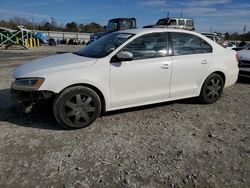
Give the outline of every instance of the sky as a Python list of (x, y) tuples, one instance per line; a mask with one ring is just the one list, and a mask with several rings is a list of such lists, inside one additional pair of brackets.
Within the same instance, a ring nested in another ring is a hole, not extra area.
[(193, 18), (195, 23), (196, 30), (200, 32), (216, 31), (221, 32), (236, 32), (243, 33), (243, 28), (245, 24), (247, 26), (246, 31), (250, 31), (250, 0), (0, 0), (0, 19), (10, 19), (11, 17), (18, 16), (31, 20), (33, 16), (35, 21), (40, 22), (46, 20), (50, 21), (52, 16), (59, 24), (65, 24), (72, 21), (85, 24), (92, 22), (95, 22), (103, 25), (107, 24), (108, 19), (119, 17), (135, 17), (137, 20), (137, 26), (139, 27), (156, 23), (159, 18), (166, 17), (168, 12), (169, 12), (170, 17), (180, 17), (181, 15), (186, 18)]

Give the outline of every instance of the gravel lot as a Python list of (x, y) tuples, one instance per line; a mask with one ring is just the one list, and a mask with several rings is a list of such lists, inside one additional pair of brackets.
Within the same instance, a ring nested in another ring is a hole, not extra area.
[(250, 188), (250, 79), (240, 78), (236, 85), (225, 90), (223, 96), (217, 103), (210, 105), (199, 105), (196, 100), (192, 99), (171, 102), (109, 113), (100, 118), (91, 126), (82, 130), (68, 131), (64, 130), (57, 124), (49, 107), (44, 105), (28, 115), (22, 114), (10, 97), (9, 90), (12, 79), (9, 74), (17, 66), (36, 58), (68, 51), (76, 51), (80, 46), (60, 46), (56, 47), (45, 47), (29, 50), (0, 51), (0, 177), (0, 187), (65, 187), (69, 188), (76, 187), (142, 187), (146, 188), (157, 187), (245, 187)]

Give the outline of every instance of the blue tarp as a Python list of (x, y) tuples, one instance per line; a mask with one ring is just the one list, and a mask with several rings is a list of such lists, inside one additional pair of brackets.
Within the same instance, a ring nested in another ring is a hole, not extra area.
[(48, 44), (49, 42), (50, 37), (46, 34), (41, 32), (37, 32), (34, 36), (34, 37), (39, 39), (44, 43)]

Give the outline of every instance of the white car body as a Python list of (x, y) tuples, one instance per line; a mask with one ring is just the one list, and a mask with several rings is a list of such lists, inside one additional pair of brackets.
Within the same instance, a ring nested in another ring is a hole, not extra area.
[[(154, 29), (139, 29), (122, 31), (119, 33), (131, 33), (136, 34), (104, 58), (88, 58), (69, 53), (52, 56), (33, 61), (20, 67), (13, 72), (13, 77), (16, 79), (34, 77), (40, 77), (45, 78), (44, 82), (39, 89), (41, 91), (51, 91), (55, 93), (59, 93), (68, 87), (75, 85), (79, 85), (83, 84), (99, 90), (102, 94), (105, 100), (105, 110), (110, 111), (125, 108), (143, 105), (186, 98), (199, 96), (203, 83), (209, 75), (215, 72), (219, 72), (223, 74), (225, 78), (225, 88), (234, 84), (238, 77), (238, 63), (235, 57), (236, 52), (225, 49), (216, 43), (199, 33), (182, 30), (172, 29), (152, 28)], [(159, 32), (173, 32), (188, 33), (199, 37), (212, 46), (214, 52), (207, 54), (199, 54), (174, 56), (170, 56), (158, 58), (139, 60), (125, 61), (118, 64), (110, 63), (111, 58), (115, 55), (125, 46), (136, 38), (145, 34)]]

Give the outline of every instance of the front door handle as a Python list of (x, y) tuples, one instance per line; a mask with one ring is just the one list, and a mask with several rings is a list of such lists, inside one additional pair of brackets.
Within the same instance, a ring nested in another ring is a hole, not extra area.
[(162, 69), (169, 69), (169, 64), (165, 63), (164, 62), (161, 66)]
[(207, 64), (208, 63), (207, 60), (204, 60), (200, 63), (203, 64)]

